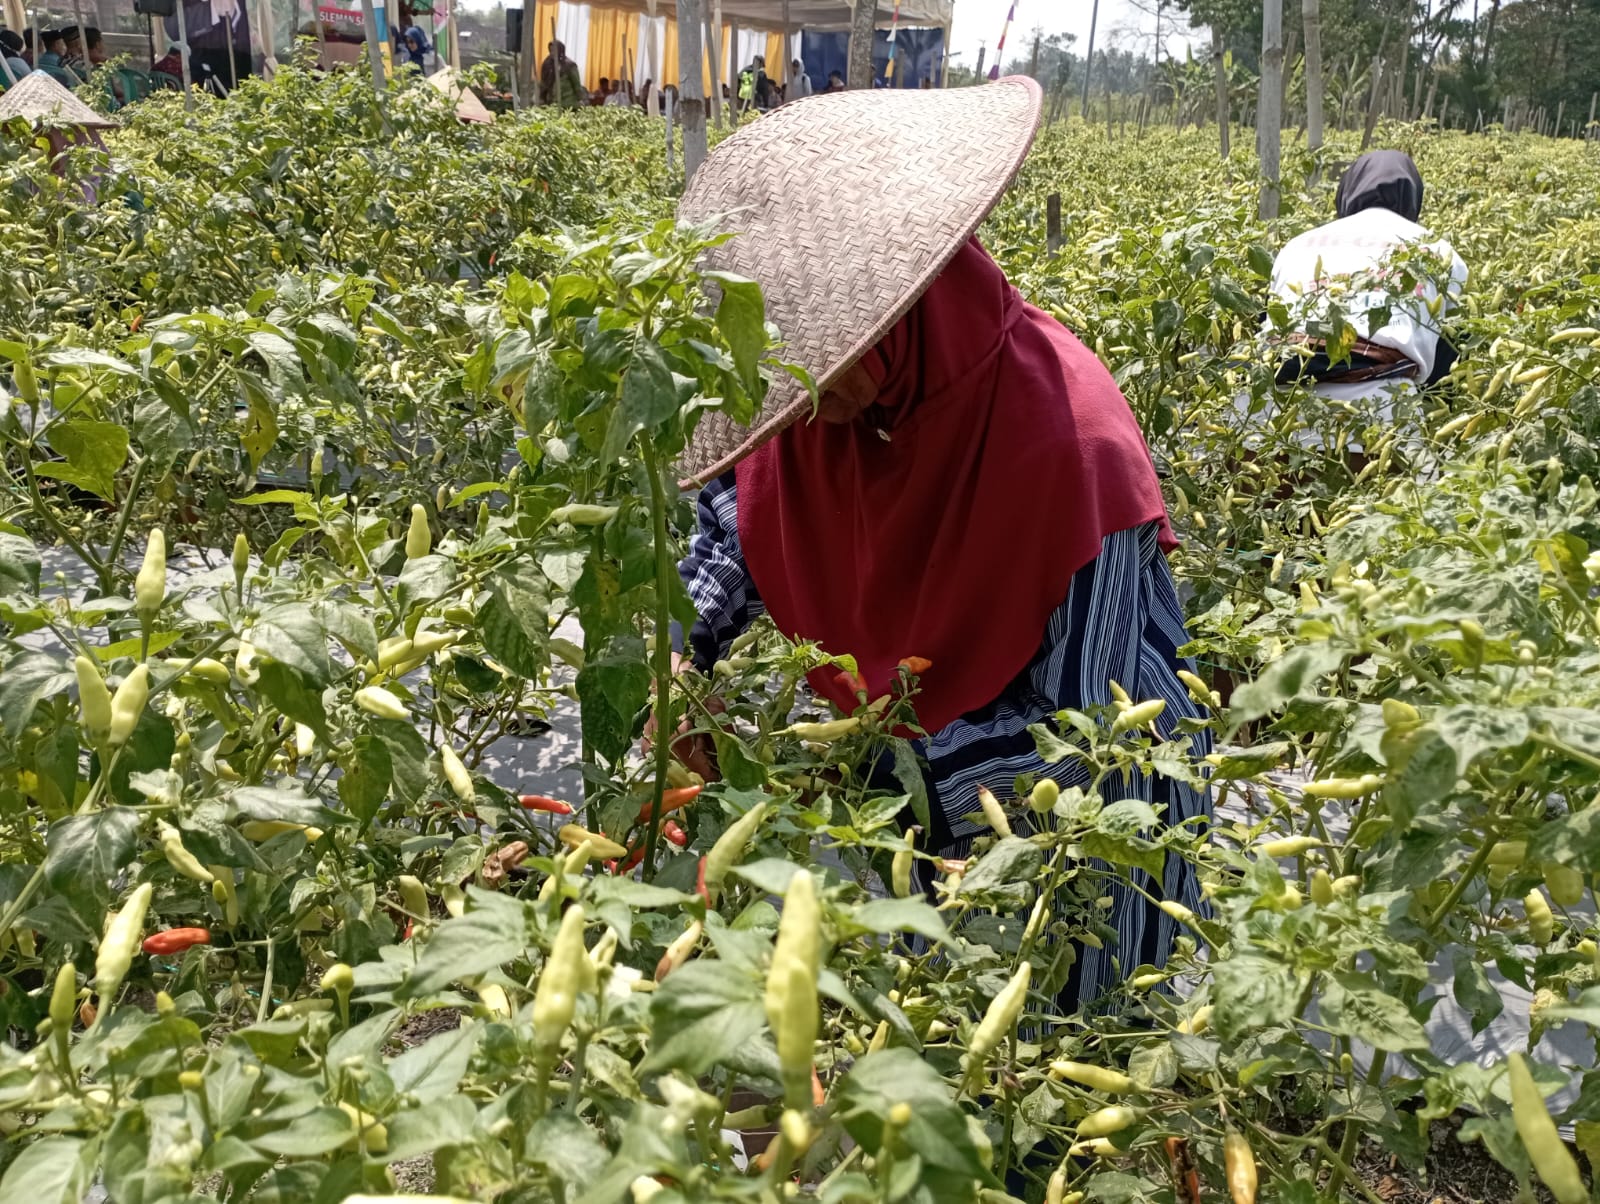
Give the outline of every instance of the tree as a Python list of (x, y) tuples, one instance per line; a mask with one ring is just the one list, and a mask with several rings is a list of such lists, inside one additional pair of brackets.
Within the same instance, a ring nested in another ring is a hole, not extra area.
[(847, 85), (851, 88), (871, 89), (873, 81), (873, 60), (872, 55), (876, 13), (876, 0), (854, 0), (847, 66)]
[(1305, 50), (1305, 79), (1308, 146), (1313, 152), (1321, 147), (1323, 140), (1324, 79), (1322, 66), (1320, 0), (1302, 0), (1302, 22)]
[(1262, 0), (1262, 69), (1257, 110), (1257, 127), (1258, 149), (1264, 181), (1260, 203), (1260, 215), (1263, 220), (1276, 219), (1279, 212), (1282, 78), (1283, 68), (1283, 0)]

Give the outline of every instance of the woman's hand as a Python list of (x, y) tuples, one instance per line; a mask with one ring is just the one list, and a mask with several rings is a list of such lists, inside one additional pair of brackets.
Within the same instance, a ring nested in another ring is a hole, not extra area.
[[(714, 743), (709, 732), (694, 732), (695, 725), (686, 714), (678, 726), (677, 735), (672, 744), (672, 754), (689, 770), (708, 782), (719, 780), (720, 776), (716, 766)], [(641, 744), (646, 755), (651, 752), (658, 729), (658, 716), (653, 713), (646, 721)], [(726, 712), (726, 703), (717, 695), (706, 697), (702, 704), (706, 711), (719, 715)], [(672, 655), (672, 670), (675, 677), (691, 666), (689, 659), (676, 651)]]

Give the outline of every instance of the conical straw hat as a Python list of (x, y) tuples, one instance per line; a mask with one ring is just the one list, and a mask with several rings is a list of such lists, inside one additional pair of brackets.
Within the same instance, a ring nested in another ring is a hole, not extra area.
[[(1043, 93), (1030, 77), (1009, 77), (992, 84), (947, 90), (866, 90), (820, 95), (783, 106), (724, 140), (696, 172), (679, 205), (679, 217), (695, 224), (711, 221), (738, 236), (708, 252), (703, 266), (752, 278), (763, 287), (767, 315), (785, 341), (780, 358), (802, 365), (824, 390), (882, 337), (916, 301), (996, 204), (1025, 158), (1038, 126)], [(748, 429), (715, 412), (703, 416), (679, 467), (685, 489), (717, 477), (810, 410), (807, 391), (785, 377), (774, 381), (759, 415)]]
[(446, 66), (427, 77), (430, 84), (453, 102), (458, 120), (474, 123), (486, 124), (493, 123), (494, 115), (453, 68)]
[(74, 126), (84, 128), (116, 128), (118, 123), (96, 112), (65, 87), (43, 71), (33, 71), (0, 95), (0, 123), (20, 118), (35, 124), (50, 126)]

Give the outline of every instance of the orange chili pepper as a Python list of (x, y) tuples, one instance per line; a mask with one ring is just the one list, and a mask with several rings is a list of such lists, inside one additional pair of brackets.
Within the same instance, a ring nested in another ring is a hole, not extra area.
[(528, 794), (520, 796), (519, 802), (522, 807), (529, 810), (558, 815), (570, 815), (575, 810), (571, 804), (545, 796)]
[(198, 945), (210, 945), (211, 935), (208, 929), (195, 927), (171, 929), (156, 933), (145, 939), (142, 944), (143, 951), (148, 954), (167, 955), (181, 952)]
[[(660, 815), (664, 816), (689, 804), (699, 795), (704, 787), (697, 785), (666, 790), (662, 795)], [(648, 800), (641, 808), (636, 819), (636, 824), (647, 824), (651, 816), (651, 804)]]
[(820, 1108), (826, 1104), (826, 1092), (815, 1065), (813, 1065), (811, 1073), (813, 1101), (815, 1107)]
[(932, 662), (923, 657), (911, 656), (902, 659), (898, 662), (898, 666), (911, 676), (920, 676), (926, 674), (932, 667)]

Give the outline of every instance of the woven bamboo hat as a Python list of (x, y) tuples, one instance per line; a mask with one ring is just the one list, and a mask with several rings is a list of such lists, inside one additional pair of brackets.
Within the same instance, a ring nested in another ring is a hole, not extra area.
[[(679, 218), (696, 224), (713, 221), (738, 235), (708, 253), (705, 266), (753, 278), (763, 288), (767, 315), (785, 341), (782, 358), (802, 365), (824, 390), (881, 338), (911, 307), (997, 203), (1025, 158), (1038, 126), (1043, 93), (1031, 78), (1010, 76), (993, 84), (949, 90), (866, 90), (820, 95), (788, 104), (728, 137), (700, 166), (679, 205)], [(703, 416), (679, 466), (685, 489), (720, 475), (811, 410), (807, 392), (786, 377), (774, 381), (759, 415), (748, 429), (715, 412)]]
[(51, 126), (73, 126), (90, 129), (116, 128), (118, 123), (96, 112), (73, 93), (43, 71), (33, 71), (0, 95), (0, 123), (20, 118), (36, 125)]

